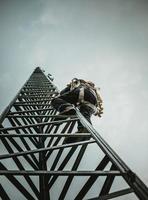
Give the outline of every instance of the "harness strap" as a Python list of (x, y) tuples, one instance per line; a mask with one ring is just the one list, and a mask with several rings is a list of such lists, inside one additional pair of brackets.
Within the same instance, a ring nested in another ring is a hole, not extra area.
[[(78, 80), (72, 80), (72, 82), (70, 84), (71, 88), (70, 86), (70, 91), (71, 91), (76, 88), (79, 88), (78, 102), (77, 104), (79, 107), (82, 103), (83, 104), (91, 108), (94, 112), (93, 114), (98, 116), (101, 117), (102, 111), (103, 110), (102, 103), (103, 102), (101, 97), (99, 93), (99, 89), (84, 81), (80, 80), (76, 79)], [(93, 104), (89, 102), (84, 100), (84, 90), (87, 89), (88, 89), (91, 94), (95, 97), (97, 102), (96, 101), (96, 105)]]
[(80, 102), (78, 103), (83, 103), (84, 101), (84, 88), (80, 88), (78, 101)]
[(95, 91), (92, 87), (87, 84), (81, 83), (82, 87), (83, 87), (87, 89), (97, 98), (96, 92)]
[(87, 101), (83, 101), (83, 104), (89, 107), (93, 110), (93, 114), (95, 115), (98, 111), (96, 106), (91, 103)]
[(92, 109), (94, 114), (96, 114), (98, 111), (96, 106), (89, 102), (84, 100), (84, 88), (82, 88), (84, 87), (80, 88), (78, 101), (77, 105), (80, 106), (82, 104), (83, 104), (91, 108)]

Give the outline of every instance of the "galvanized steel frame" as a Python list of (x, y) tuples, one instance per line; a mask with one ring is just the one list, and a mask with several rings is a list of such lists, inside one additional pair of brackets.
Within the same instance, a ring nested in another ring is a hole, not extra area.
[[(61, 120), (56, 121), (57, 113), (50, 105), (51, 100), (58, 94), (58, 90), (53, 84), (45, 75), (42, 70), (38, 67), (34, 71), (15, 97), (6, 108), (0, 117), (0, 137), (2, 142), (8, 153), (0, 155), (0, 160), (9, 159), (11, 158), (19, 170), (9, 170), (4, 164), (0, 163), (0, 174), (6, 177), (22, 194), (27, 199), (33, 199), (46, 200), (53, 199), (50, 194), (50, 191), (59, 176), (66, 176), (67, 178), (62, 190), (59, 195), (58, 199), (65, 199), (67, 192), (68, 192), (74, 178), (78, 176), (85, 176), (89, 177), (74, 199), (79, 200), (84, 199), (86, 195), (93, 186), (99, 177), (106, 176), (105, 180), (97, 197), (91, 198), (89, 199), (100, 199), (98, 200), (110, 199), (127, 194), (133, 193), (141, 200), (148, 200), (148, 190), (146, 186), (139, 178), (120, 158), (93, 127), (76, 108), (76, 116), (71, 116), (67, 119), (64, 119), (65, 116), (61, 116)], [(84, 156), (88, 145), (96, 143), (105, 155), (99, 162), (95, 169), (96, 170), (78, 170), (80, 163)], [(128, 188), (114, 192), (110, 192), (115, 178), (119, 176), (121, 177), (126, 181)], [(71, 137), (88, 137), (88, 136), (92, 138), (89, 140), (76, 142), (69, 144), (59, 144), (62, 138)], [(74, 129), (75, 125), (78, 120), (89, 130), (89, 133), (77, 134), (71, 134)], [(16, 179), (15, 175), (19, 176), (23, 176), (34, 194), (34, 196)], [(77, 150), (78, 152), (70, 171), (64, 170), (71, 157)], [(55, 150), (59, 150), (51, 167), (48, 171), (47, 161)], [(2, 199), (11, 199), (2, 184), (0, 184), (1, 193), (0, 194)], [(23, 157), (33, 170), (26, 170), (19, 158), (19, 157)], [(69, 149), (67, 156), (66, 154), (57, 170), (57, 164), (60, 160), (65, 149)], [(31, 178), (31, 176), (39, 176), (39, 189), (34, 183)], [(18, 137), (25, 148), (25, 151), (19, 143), (14, 139)], [(30, 146), (25, 139), (25, 138), (29, 139), (35, 149)], [(111, 163), (110, 170), (104, 170), (109, 163)], [(47, 137), (49, 140), (46, 145), (45, 144)], [(60, 130), (61, 125), (65, 126)], [(37, 153), (40, 157), (36, 157)]]

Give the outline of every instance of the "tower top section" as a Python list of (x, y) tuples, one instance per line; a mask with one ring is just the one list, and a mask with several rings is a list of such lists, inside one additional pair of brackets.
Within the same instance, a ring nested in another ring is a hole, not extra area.
[(36, 73), (42, 73), (42, 71), (40, 67), (35, 67), (37, 68), (33, 71)]

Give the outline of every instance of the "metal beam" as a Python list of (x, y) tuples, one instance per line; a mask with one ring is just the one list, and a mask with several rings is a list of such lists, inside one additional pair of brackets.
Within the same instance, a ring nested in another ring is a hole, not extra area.
[[(19, 170), (9, 170), (0, 162), (1, 173), (22, 193), (26, 199), (35, 199), (31, 191), (27, 190), (23, 185), (23, 183), (19, 182), (15, 176), (23, 176), (35, 194), (38, 200), (49, 200), (50, 198), (49, 192), (55, 182), (59, 176), (67, 176), (64, 184), (59, 195), (59, 200), (64, 200), (75, 176), (88, 176), (87, 180), (79, 190), (75, 200), (85, 199), (84, 198), (99, 177), (105, 176), (106, 177), (105, 181), (101, 185), (101, 190), (100, 194), (98, 190), (99, 197), (92, 198), (101, 200), (110, 199), (133, 192), (141, 200), (148, 200), (148, 190), (145, 184), (139, 179), (110, 147), (99, 134), (77, 109), (75, 118), (65, 116), (55, 115), (56, 111), (51, 106), (51, 101), (59, 93), (56, 87), (48, 79), (40, 68), (38, 67), (33, 72), (29, 79), (6, 109), (5, 109), (0, 118), (0, 130), (1, 132), (0, 137), (4, 146), (8, 153), (0, 155), (0, 159), (12, 159), (15, 163), (18, 169)], [(95, 170), (85, 171), (80, 171), (78, 167), (86, 150), (87, 144), (97, 143), (99, 149), (103, 151), (104, 157), (99, 163)], [(121, 176), (130, 188), (110, 193), (109, 192), (114, 183), (114, 178), (117, 176)], [(60, 143), (67, 137), (89, 137), (95, 140), (90, 140), (65, 144)], [(74, 134), (69, 134), (73, 132), (75, 125), (78, 120), (87, 128), (89, 134), (82, 133)], [(31, 177), (36, 175), (38, 178), (39, 192)], [(2, 200), (3, 198), (10, 200), (4, 188), (0, 186), (2, 190)], [(25, 165), (23, 165), (22, 158), (26, 160), (29, 165), (29, 169), (35, 169), (34, 171), (30, 170), (26, 170)], [(67, 169), (67, 165), (71, 165), (71, 171), (64, 171)], [(7, 121), (11, 123), (12, 127), (8, 127)], [(108, 164), (112, 166), (109, 170), (104, 170), (108, 168)], [(51, 166), (47, 167), (47, 163), (50, 163), (51, 158)], [(73, 159), (73, 163), (70, 163), (71, 159)], [(17, 142), (21, 140), (21, 144)], [(50, 171), (46, 170), (50, 167)], [(20, 146), (23, 142), (23, 147)], [(22, 156), (20, 159), (17, 157)], [(52, 154), (54, 157), (54, 162), (53, 159)], [(60, 125), (64, 123), (61, 127)]]
[(14, 137), (18, 137), (20, 138), (25, 137), (29, 138), (34, 137), (32, 138), (37, 137), (45, 137), (43, 138), (50, 137), (59, 137), (57, 138), (66, 137), (70, 137), (68, 136), (73, 137), (79, 137), (77, 136), (83, 137), (81, 136), (85, 137), (92, 136), (88, 133), (82, 133), (70, 134), (64, 133), (66, 134), (50, 134), (46, 133), (48, 134), (44, 133), (43, 134), (41, 133), (37, 134), (0, 134), (0, 139), (5, 137), (9, 138)]
[(21, 156), (29, 154), (33, 154), (41, 152), (46, 152), (52, 150), (61, 149), (70, 147), (75, 146), (87, 144), (90, 144), (95, 143), (95, 140), (92, 140), (90, 141), (79, 142), (68, 144), (55, 146), (46, 148), (42, 148), (28, 151), (19, 152), (11, 154), (6, 154), (0, 155), (0, 159), (12, 158), (14, 157)]
[(102, 150), (105, 154), (106, 155), (110, 158), (111, 162), (122, 172), (126, 172), (128, 174), (123, 176), (125, 180), (131, 188), (133, 188), (134, 191), (137, 196), (140, 200), (147, 200), (148, 198), (148, 190), (147, 186), (143, 183), (137, 175), (132, 172), (132, 171), (124, 162), (115, 152), (107, 143), (93, 127), (84, 117), (79, 111), (80, 110), (76, 109), (76, 112), (80, 120), (80, 121), (88, 130), (92, 135), (92, 136), (95, 140), (98, 145)]
[[(78, 200), (83, 199), (93, 185), (98, 178), (100, 176), (95, 175), (97, 176), (90, 177), (86, 182), (85, 184), (84, 182), (84, 185), (80, 190), (76, 197), (75, 196), (75, 200)], [(109, 158), (105, 155), (104, 157), (98, 165), (95, 170), (96, 171), (101, 170), (101, 171), (105, 169), (105, 168), (109, 162)]]
[[(109, 174), (106, 178), (106, 179), (99, 194), (99, 198), (101, 196), (107, 195), (108, 194), (110, 190), (112, 185), (115, 178), (115, 176), (111, 176)], [(112, 165), (110, 169), (110, 171), (115, 170), (117, 170), (116, 166), (113, 164)]]
[(43, 108), (41, 109), (37, 109), (25, 110), (26, 111), (22, 110), (23, 111), (10, 112), (12, 114), (10, 115), (15, 114), (29, 113), (41, 111), (46, 111), (53, 110), (53, 108)]
[[(18, 189), (25, 198), (26, 196), (26, 199), (33, 200), (35, 200), (33, 196), (32, 197), (32, 193), (31, 195), (28, 190), (23, 186), (23, 184), (18, 181), (14, 176), (15, 175), (10, 175), (12, 174), (8, 175), (7, 174), (5, 175), (12, 184), (16, 187), (16, 192)], [(0, 164), (0, 169), (8, 171), (5, 166), (1, 163)]]
[(15, 175), (19, 176), (21, 175), (25, 176), (26, 175), (34, 176), (41, 175), (50, 175), (67, 176), (96, 176), (96, 175), (99, 176), (108, 176), (108, 175), (112, 176), (117, 175), (115, 176), (120, 176), (124, 174), (126, 173), (124, 173), (120, 174), (122, 173), (119, 171), (104, 171), (100, 170), (94, 171), (55, 171), (39, 170), (34, 171), (28, 170), (0, 170), (0, 175)]
[(0, 183), (0, 196), (2, 200), (10, 200), (9, 196), (8, 195)]
[[(126, 189), (117, 191), (117, 192), (110, 193), (110, 194), (102, 196), (103, 197), (97, 197), (89, 199), (87, 200), (106, 200), (115, 198), (121, 196), (129, 194), (133, 192), (134, 192), (132, 188), (128, 188)], [(129, 197), (125, 198), (128, 199), (128, 198)]]
[(74, 119), (63, 120), (55, 121), (46, 122), (44, 123), (45, 122), (41, 123), (27, 125), (17, 126), (14, 127), (0, 128), (0, 131), (5, 131), (14, 130), (26, 128), (33, 127), (39, 126), (37, 127), (42, 126), (48, 125), (51, 124), (57, 125), (56, 124), (58, 125), (59, 124), (65, 123), (71, 121), (75, 121), (78, 119), (76, 118)]
[[(32, 104), (34, 103), (29, 104), (29, 102), (24, 102), (26, 103), (15, 103), (14, 106), (23, 106), (21, 107), (26, 106), (49, 106), (51, 105), (49, 103), (45, 103), (39, 104), (36, 103)], [(48, 107), (50, 108), (52, 107)]]
[[(76, 159), (75, 160), (73, 167), (71, 169), (72, 171), (76, 170), (75, 171), (77, 170), (80, 163), (85, 152), (87, 148), (87, 145), (83, 146), (85, 145), (83, 145), (80, 150), (78, 154)], [(72, 181), (74, 177), (75, 176), (69, 176), (66, 182), (65, 183), (65, 184), (61, 193), (59, 197), (59, 200), (63, 200), (65, 197)]]
[(106, 142), (101, 136), (94, 128), (85, 118), (79, 111), (76, 107), (76, 112), (80, 121), (87, 129), (92, 135), (92, 136), (96, 141), (98, 145), (107, 156), (108, 154), (108, 156), (113, 163), (114, 163), (116, 167), (119, 167), (117, 168), (121, 170), (119, 171), (125, 172), (123, 171), (128, 171), (129, 169), (128, 167), (121, 159), (113, 150)]
[(67, 115), (14, 115), (10, 114), (12, 115), (7, 115), (7, 119), (8, 117), (17, 118), (24, 118), (22, 117), (28, 118), (26, 117), (30, 118), (34, 118), (38, 117), (43, 118), (43, 117), (50, 118), (59, 118), (60, 116), (61, 119), (66, 117), (67, 118), (78, 118), (74, 115), (69, 116)]

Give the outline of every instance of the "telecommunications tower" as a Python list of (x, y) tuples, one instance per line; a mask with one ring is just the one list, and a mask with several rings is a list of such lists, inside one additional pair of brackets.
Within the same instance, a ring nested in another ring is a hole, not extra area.
[[(76, 115), (70, 116), (66, 119), (61, 116), (61, 120), (56, 120), (58, 114), (50, 105), (51, 101), (58, 93), (58, 88), (52, 83), (53, 79), (51, 75), (46, 76), (41, 68), (37, 67), (15, 97), (6, 108), (3, 112), (0, 118), (0, 198), (3, 200), (84, 200), (105, 200), (109, 199), (126, 200), (148, 200), (148, 188), (140, 179), (120, 158), (86, 119), (82, 115), (76, 107)], [(68, 144), (62, 143), (65, 137), (82, 137), (86, 140)], [(85, 128), (86, 127), (89, 133), (80, 133), (74, 134), (76, 131), (76, 124), (79, 119)]]

